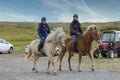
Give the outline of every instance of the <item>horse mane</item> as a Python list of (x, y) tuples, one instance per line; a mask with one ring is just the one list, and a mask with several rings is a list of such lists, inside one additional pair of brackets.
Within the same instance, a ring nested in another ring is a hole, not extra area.
[(54, 30), (58, 33), (59, 33), (60, 36), (65, 36), (65, 31), (64, 33), (63, 28), (59, 28), (61, 27), (57, 28)]
[(88, 31), (93, 30), (96, 28), (98, 29), (98, 26), (93, 24), (91, 26), (90, 24), (87, 28), (87, 30), (82, 34), (86, 34)]
[(46, 42), (51, 41), (54, 39), (56, 34), (58, 33), (62, 35), (66, 35), (65, 34), (63, 30), (63, 28), (57, 28), (47, 36), (46, 41)]

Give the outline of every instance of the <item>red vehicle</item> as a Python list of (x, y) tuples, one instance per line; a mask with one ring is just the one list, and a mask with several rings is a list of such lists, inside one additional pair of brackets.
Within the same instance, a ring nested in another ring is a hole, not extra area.
[(101, 37), (101, 43), (99, 43), (99, 47), (95, 50), (93, 54), (95, 58), (98, 58), (100, 53), (101, 53), (102, 57), (108, 57), (113, 58), (115, 53), (117, 54), (120, 59), (120, 31), (116, 31), (112, 30), (113, 31), (106, 31), (102, 32)]

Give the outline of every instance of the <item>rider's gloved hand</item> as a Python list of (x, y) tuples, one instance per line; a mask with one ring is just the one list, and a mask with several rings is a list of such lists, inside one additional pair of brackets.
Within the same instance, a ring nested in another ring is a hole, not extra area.
[(42, 41), (43, 40), (46, 38), (42, 37)]
[(77, 32), (77, 35), (81, 35), (81, 33)]

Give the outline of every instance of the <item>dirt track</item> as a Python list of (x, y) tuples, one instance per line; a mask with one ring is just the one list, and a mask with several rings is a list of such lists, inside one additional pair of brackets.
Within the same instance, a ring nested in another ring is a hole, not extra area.
[(120, 73), (114, 72), (108, 72), (104, 70), (100, 70), (96, 69), (95, 72), (92, 72), (87, 64), (84, 63), (84, 60), (81, 66), (81, 68), (82, 72), (78, 72), (77, 69), (77, 67), (78, 63), (76, 62), (77, 60), (72, 59), (72, 65), (73, 71), (69, 71), (68, 68), (67, 62), (67, 58), (66, 57), (63, 61), (63, 64), (62, 71), (58, 71), (58, 64), (56, 64), (56, 68), (57, 72), (56, 75), (53, 75), (52, 69), (52, 65), (50, 68), (50, 74), (48, 74), (46, 73), (47, 63), (47, 58), (45, 57), (40, 58), (38, 62), (37, 67), (39, 71), (38, 73), (35, 73), (31, 71), (33, 64), (31, 60), (27, 62), (24, 62), (24, 55), (7, 54), (0, 54), (0, 80), (120, 80)]

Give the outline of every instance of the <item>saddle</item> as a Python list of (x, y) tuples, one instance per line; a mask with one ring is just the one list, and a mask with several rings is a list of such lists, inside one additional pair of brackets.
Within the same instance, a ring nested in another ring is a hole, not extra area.
[[(77, 44), (77, 43), (76, 41), (74, 48), (72, 48), (72, 50), (74, 53), (78, 53), (78, 50), (76, 46)], [(83, 56), (86, 56), (85, 52), (84, 54), (83, 52)], [(72, 45), (71, 44), (71, 46), (72, 46)]]
[[(82, 35), (79, 35), (75, 42), (73, 48), (71, 44), (71, 46), (73, 52), (78, 53), (78, 51), (76, 45), (77, 47), (77, 43), (79, 39), (81, 36)], [(72, 42), (72, 38), (70, 42), (71, 43)]]
[[(74, 47), (73, 45), (74, 48), (72, 48), (72, 44), (71, 46), (73, 52), (74, 50), (74, 53), (78, 53), (78, 50), (76, 46), (77, 46), (77, 43), (78, 39), (75, 43)], [(83, 52), (83, 56), (86, 56), (85, 52), (84, 54)]]

